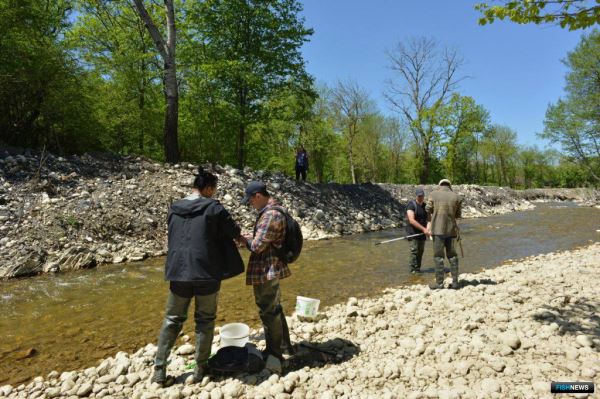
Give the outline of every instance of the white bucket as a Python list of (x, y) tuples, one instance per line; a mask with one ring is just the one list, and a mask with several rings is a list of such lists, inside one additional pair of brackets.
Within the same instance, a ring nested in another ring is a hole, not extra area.
[(244, 347), (248, 341), (250, 329), (246, 324), (242, 323), (231, 323), (225, 325), (221, 327), (220, 332), (220, 346), (223, 347), (231, 346)]
[(297, 296), (296, 308), (296, 312), (298, 316), (310, 318), (314, 318), (317, 314), (319, 305), (321, 300), (301, 296)]

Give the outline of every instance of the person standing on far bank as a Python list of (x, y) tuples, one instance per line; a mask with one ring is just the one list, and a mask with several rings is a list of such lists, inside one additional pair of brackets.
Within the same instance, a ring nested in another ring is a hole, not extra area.
[(425, 194), (423, 188), (418, 188), (416, 191), (416, 199), (408, 202), (407, 209), (407, 220), (408, 222), (406, 230), (408, 236), (422, 233), (422, 235), (416, 237), (408, 238), (410, 246), (410, 265), (411, 273), (420, 273), (422, 258), (426, 241), (426, 240), (431, 234), (427, 227), (428, 218), (428, 214), (425, 207)]
[(285, 340), (289, 340), (283, 327), (284, 317), (283, 311), (280, 301), (281, 294), (280, 287), (280, 280), (289, 277), (291, 273), (282, 251), (285, 237), (286, 225), (286, 220), (284, 215), (275, 208), (282, 208), (268, 193), (265, 183), (258, 181), (251, 181), (245, 190), (244, 203), (248, 203), (259, 213), (255, 223), (253, 237), (242, 237), (242, 241), (251, 252), (246, 275), (246, 285), (252, 285), (256, 304), (259, 309), (259, 315), (263, 324), (266, 344), (265, 359), (269, 363), (268, 356), (272, 355), (275, 359), (275, 367), (280, 373), (283, 360), (282, 347)]
[(151, 381), (165, 387), (167, 381), (166, 371), (169, 354), (186, 319), (191, 299), (195, 299), (194, 315), (196, 340), (195, 345), (195, 357), (196, 365), (193, 376), (194, 382), (200, 382), (206, 371), (206, 363), (211, 352), (217, 308), (217, 300), (222, 279), (232, 277), (243, 272), (245, 267), (233, 239), (239, 239), (241, 230), (224, 207), (217, 201), (212, 199), (217, 189), (217, 177), (199, 167), (198, 174), (194, 179), (192, 193), (188, 196), (171, 204), (168, 215), (168, 250), (165, 268), (165, 279), (171, 282), (167, 301), (165, 318), (160, 331), (154, 365), (154, 372)]
[(302, 181), (306, 181), (306, 177), (309, 166), (308, 160), (308, 156), (306, 151), (302, 145), (299, 145), (296, 155), (295, 162), (296, 182), (302, 175)]
[(450, 269), (452, 277), (451, 289), (459, 289), (459, 274), (458, 270), (459, 262), (455, 246), (455, 241), (459, 234), (456, 219), (461, 218), (461, 214), (462, 198), (451, 190), (451, 182), (447, 179), (442, 179), (439, 183), (439, 189), (431, 193), (427, 202), (426, 210), (431, 216), (431, 221), (428, 227), (433, 237), (434, 260), (435, 266), (435, 283), (429, 286), (433, 289), (442, 289), (444, 280), (444, 257), (447, 257), (450, 264)]

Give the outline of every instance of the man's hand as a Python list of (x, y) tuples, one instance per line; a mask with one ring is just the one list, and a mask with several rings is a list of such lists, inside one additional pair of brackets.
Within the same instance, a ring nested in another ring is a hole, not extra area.
[(243, 247), (247, 247), (248, 245), (248, 241), (249, 241), (247, 237), (241, 236), (239, 238), (235, 240), (238, 246)]
[(431, 235), (431, 231), (427, 228), (426, 227), (423, 231), (424, 234), (428, 237), (432, 236)]

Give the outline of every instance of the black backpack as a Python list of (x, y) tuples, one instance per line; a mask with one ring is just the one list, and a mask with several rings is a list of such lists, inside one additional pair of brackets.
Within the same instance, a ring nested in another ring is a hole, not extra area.
[(297, 222), (289, 213), (282, 208), (278, 207), (272, 207), (284, 215), (286, 222), (286, 228), (283, 247), (283, 251), (284, 259), (288, 264), (296, 261), (300, 255), (303, 245), (303, 237), (300, 225)]
[(274, 206), (267, 209), (274, 209), (281, 213), (286, 218), (286, 228), (283, 246), (282, 250), (283, 254), (283, 260), (288, 264), (295, 262), (300, 255), (303, 245), (303, 235), (300, 226), (294, 218), (286, 211), (282, 207)]

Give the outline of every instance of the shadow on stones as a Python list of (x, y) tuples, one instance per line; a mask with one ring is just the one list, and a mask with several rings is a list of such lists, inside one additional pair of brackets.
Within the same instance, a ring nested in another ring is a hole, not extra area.
[(468, 286), (489, 285), (495, 285), (499, 284), (495, 281), (487, 278), (482, 278), (484, 279), (474, 279), (470, 280), (464, 279), (459, 279), (459, 283), (461, 288), (467, 287)]
[[(311, 369), (320, 368), (333, 364), (341, 364), (351, 359), (360, 352), (360, 347), (349, 340), (338, 338), (322, 342), (301, 341), (294, 344), (295, 354), (287, 358), (284, 363), (282, 377), (291, 372), (300, 370), (306, 367)], [(208, 372), (211, 381), (219, 382), (228, 379), (235, 379), (246, 385), (259, 385), (271, 376), (271, 372), (264, 368), (261, 372), (252, 374), (248, 372), (227, 374)], [(189, 377), (193, 375), (193, 369), (174, 378), (173, 384), (185, 384), (185, 380)]]
[(289, 372), (299, 370), (305, 367), (316, 368), (324, 367), (329, 364), (339, 364), (348, 361), (360, 352), (360, 347), (348, 340), (336, 338), (331, 340), (323, 342), (312, 342), (302, 341), (295, 345), (296, 354), (288, 359), (288, 364), (285, 368), (285, 373)]
[[(559, 326), (558, 335), (570, 335), (574, 336), (583, 335), (587, 335), (595, 339), (600, 338), (600, 316), (598, 312), (600, 305), (600, 301), (595, 299), (585, 298), (579, 298), (574, 303), (570, 303), (570, 297), (566, 296), (560, 300), (560, 304), (545, 305), (541, 307), (539, 311), (531, 317), (539, 323), (549, 325), (555, 323)], [(591, 348), (600, 353), (600, 345), (596, 344)]]

